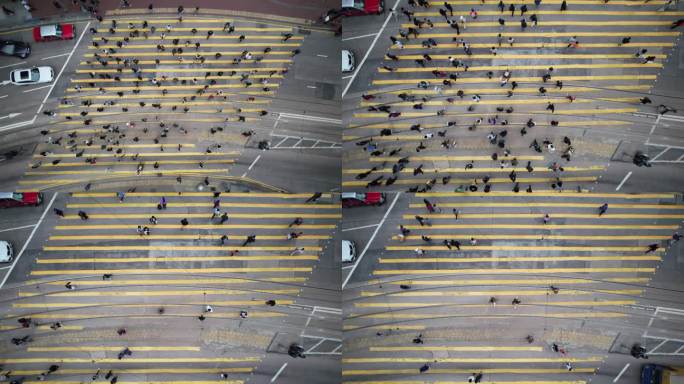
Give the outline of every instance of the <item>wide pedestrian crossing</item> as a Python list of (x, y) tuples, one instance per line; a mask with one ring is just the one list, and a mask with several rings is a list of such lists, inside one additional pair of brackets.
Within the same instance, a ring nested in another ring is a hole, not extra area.
[[(52, 363), (60, 367), (50, 376), (50, 382), (65, 382), (103, 380), (118, 376), (118, 383), (246, 383), (266, 355), (266, 351), (277, 332), (297, 330), (309, 323), (300, 308), (317, 300), (303, 289), (322, 258), (326, 257), (332, 233), (341, 217), (339, 200), (327, 192), (311, 201), (313, 194), (289, 194), (254, 192), (186, 192), (155, 190), (123, 193), (98, 191), (74, 192), (65, 200), (54, 205), (60, 212), (28, 274), (28, 282), (3, 291), (3, 315), (0, 330), (17, 338), (31, 336), (29, 341), (7, 349), (0, 360), (4, 372), (11, 371), (11, 376), (38, 376)], [(132, 355), (120, 355), (126, 348)], [(225, 373), (228, 379), (218, 377)]]
[[(637, 194), (543, 191), (528, 193), (444, 192), (410, 194), (390, 234), (381, 240), (381, 253), (372, 264), (371, 276), (365, 283), (350, 285), (344, 294), (346, 348), (343, 360), (343, 376), (346, 383), (426, 383), (447, 381), (462, 382), (472, 374), (483, 373), (483, 382), (577, 382), (589, 382), (600, 366), (613, 338), (602, 332), (610, 321), (647, 323), (650, 318), (635, 310), (684, 217), (684, 205), (675, 193)], [(600, 206), (608, 204), (607, 212), (600, 214)]]
[[(582, 137), (590, 131), (604, 132), (645, 129), (629, 118), (633, 113), (658, 109), (647, 96), (670, 53), (679, 31), (671, 28), (672, 22), (682, 17), (682, 12), (669, 9), (667, 1), (660, 4), (629, 1), (582, 1), (569, 2), (566, 9), (558, 9), (562, 1), (536, 3), (527, 1), (452, 1), (448, 10), (442, 2), (431, 2), (430, 8), (402, 6), (397, 11), (400, 29), (390, 36), (391, 42), (382, 61), (374, 69), (369, 89), (351, 99), (348, 124), (343, 135), (346, 153), (343, 165), (343, 186), (351, 191), (363, 188), (423, 192), (474, 187), (493, 191), (546, 188), (560, 183), (564, 189), (587, 189), (599, 178), (609, 153), (608, 144), (585, 141)], [(512, 169), (522, 177), (518, 180), (495, 177)], [(555, 175), (543, 177), (553, 163)], [(530, 160), (522, 159), (536, 155), (541, 157)], [(528, 172), (519, 170), (525, 164)]]

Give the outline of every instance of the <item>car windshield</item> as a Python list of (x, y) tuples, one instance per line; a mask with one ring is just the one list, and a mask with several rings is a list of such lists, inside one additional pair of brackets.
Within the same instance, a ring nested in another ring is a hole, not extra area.
[(1, 51), (5, 54), (9, 55), (13, 55), (15, 50), (15, 45), (13, 44), (7, 44), (3, 46), (2, 45)]
[(344, 7), (352, 7), (354, 8), (363, 10), (365, 7), (365, 0), (343, 0), (342, 5)]
[(40, 76), (40, 71), (37, 69), (39, 68), (32, 68), (30, 71), (31, 76), (30, 77), (30, 81), (34, 82), (39, 80)]

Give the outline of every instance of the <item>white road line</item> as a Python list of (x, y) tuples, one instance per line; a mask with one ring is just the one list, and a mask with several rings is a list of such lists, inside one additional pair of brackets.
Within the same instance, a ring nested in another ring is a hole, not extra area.
[(314, 86), (308, 85), (306, 87), (310, 89), (315, 89), (318, 87)]
[(248, 168), (248, 170), (251, 170), (258, 160), (260, 159), (261, 155), (258, 155), (251, 164)]
[[(65, 69), (70, 60), (85, 34), (88, 30), (91, 22), (89, 21), (84, 28), (80, 36), (74, 45), (57, 76), (54, 80), (49, 91), (45, 96), (38, 109), (36, 113), (36, 116), (40, 113), (43, 108), (45, 103), (49, 97), (58, 81)], [(36, 117), (34, 116), (34, 122)]]
[(351, 75), (347, 76), (343, 76), (342, 79), (347, 79), (352, 77), (354, 76)]
[(388, 14), (381, 28), (376, 35), (361, 61), (352, 75), (351, 79), (347, 83), (341, 95), (342, 98), (344, 98), (355, 78), (358, 74), (369, 55), (373, 49), (379, 38), (382, 34), (392, 16), (393, 12), (396, 8), (400, 1), (401, 0), (396, 0), (396, 1), (390, 12)]
[(616, 188), (616, 189), (614, 190), (619, 191), (624, 184), (632, 174), (633, 172), (631, 171), (629, 172), (628, 172), (621, 182)]
[(39, 220), (35, 225), (32, 230), (18, 254), (15, 257), (13, 262), (10, 267), (8, 272), (5, 275), (3, 279), (0, 283), (0, 288), (1, 290), (21, 257), (27, 248), (36, 232), (39, 227), (43, 221), (46, 215), (50, 210), (59, 192), (55, 192), (49, 203), (46, 207)]
[(342, 267), (342, 269), (347, 269), (352, 268), (355, 266), (353, 265), (350, 265)]
[(5, 229), (0, 230), (0, 232), (5, 232), (22, 229), (28, 228), (36, 226), (36, 224), (30, 224), (32, 225), (28, 225), (19, 227), (17, 227)]
[(371, 33), (373, 34), (369, 34), (357, 36), (341, 39), (341, 41), (347, 41), (351, 40), (358, 39), (375, 36), (379, 34), (377, 33)]
[(377, 234), (395, 205), (397, 201), (401, 194), (401, 192), (397, 192), (396, 195), (388, 209), (379, 223), (378, 223), (376, 228), (363, 250), (357, 259), (351, 271), (350, 271), (342, 285), (342, 289), (344, 289), (354, 272), (356, 268), (360, 263), (367, 250), (368, 250), (374, 239)]
[(4, 66), (0, 67), (0, 69), (2, 69), (6, 68), (20, 65), (28, 63), (25, 61), (21, 61), (23, 62), (20, 62)]
[(380, 224), (373, 224), (371, 225), (367, 225), (358, 227), (343, 229), (341, 230), (342, 232), (351, 231), (368, 228), (375, 227), (379, 225)]
[(627, 363), (620, 372), (613, 380), (613, 383), (616, 383), (621, 377), (628, 368), (630, 365), (630, 363)]
[(328, 56), (326, 55), (317, 54), (316, 56), (319, 57), (324, 58), (328, 58)]
[(275, 382), (275, 381), (285, 368), (288, 364), (289, 363), (284, 363), (281, 367), (272, 378), (270, 381), (271, 383)]
[(47, 85), (45, 86), (39, 87), (26, 90), (25, 90), (21, 92), (26, 93), (38, 90), (43, 89), (50, 87), (52, 87), (52, 85)]
[(335, 119), (323, 117), (306, 115), (286, 113), (279, 113), (279, 117), (296, 119), (328, 123), (338, 125), (342, 125), (342, 119)]
[(56, 58), (64, 56), (69, 55), (69, 53), (65, 53), (57, 55), (56, 55), (43, 58), (40, 60), (48, 60), (54, 58)]
[(258, 155), (253, 161), (248, 168), (248, 170), (242, 174), (242, 178), (246, 177), (246, 176), (251, 169), (252, 171), (252, 169), (259, 159), (260, 159), (261, 155)]
[(9, 96), (7, 95), (2, 95), (1, 97), (0, 95), (0, 99), (7, 97)]
[(28, 125), (33, 124), (36, 119), (35, 115), (32, 120), (29, 120), (21, 122), (15, 123), (0, 127), (0, 132), (17, 128)]

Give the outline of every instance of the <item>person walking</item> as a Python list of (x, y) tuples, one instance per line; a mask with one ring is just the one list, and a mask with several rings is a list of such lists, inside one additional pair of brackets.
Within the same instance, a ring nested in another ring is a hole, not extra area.
[(600, 217), (607, 212), (608, 208), (608, 203), (604, 203), (604, 204), (600, 206), (598, 212), (598, 216)]
[(567, 1), (565, 0), (563, 0), (560, 7), (560, 11), (566, 11), (567, 9)]

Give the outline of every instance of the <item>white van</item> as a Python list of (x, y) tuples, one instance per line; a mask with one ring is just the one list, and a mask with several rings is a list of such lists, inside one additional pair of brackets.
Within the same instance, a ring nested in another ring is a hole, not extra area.
[(11, 262), (13, 259), (13, 249), (11, 243), (4, 241), (0, 240), (0, 263), (4, 263)]
[(342, 263), (348, 263), (353, 262), (357, 259), (356, 249), (356, 244), (352, 241), (346, 240), (342, 240)]
[(342, 61), (342, 73), (346, 73), (354, 71), (355, 67), (355, 58), (353, 52), (352, 52), (348, 50), (342, 50), (342, 55), (341, 53)]

